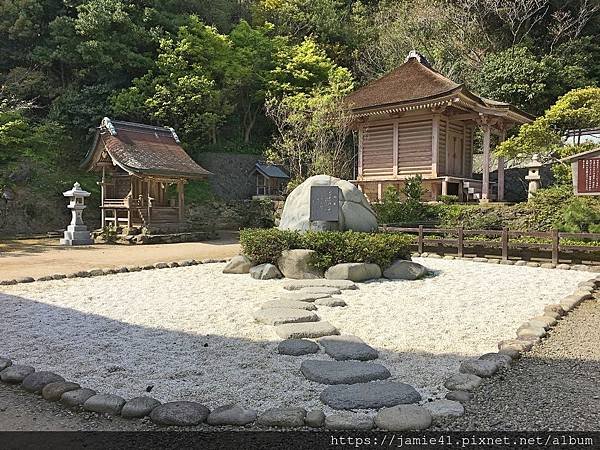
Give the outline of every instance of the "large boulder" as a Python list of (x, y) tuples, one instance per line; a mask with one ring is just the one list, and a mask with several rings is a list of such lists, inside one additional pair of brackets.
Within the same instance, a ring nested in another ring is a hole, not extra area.
[(413, 280), (419, 279), (427, 275), (428, 269), (422, 265), (408, 260), (396, 260), (388, 267), (383, 272), (383, 277), (390, 279)]
[(332, 266), (325, 272), (325, 278), (333, 280), (350, 280), (356, 282), (366, 281), (367, 280), (380, 278), (382, 274), (380, 267), (376, 264), (368, 263), (343, 263)]
[(227, 264), (223, 270), (223, 273), (230, 274), (245, 274), (249, 273), (251, 266), (252, 268), (252, 263), (249, 258), (244, 255), (239, 255), (232, 258)]
[(293, 190), (286, 200), (278, 229), (285, 229), (305, 231), (310, 230), (310, 194), (312, 186), (338, 186), (340, 190), (340, 202), (339, 231), (351, 230), (355, 231), (368, 232), (376, 231), (378, 227), (376, 216), (362, 192), (356, 186), (345, 180), (325, 175), (318, 175), (309, 178)]
[(281, 273), (275, 265), (266, 263), (251, 268), (249, 272), (252, 278), (256, 279), (263, 280), (277, 279), (282, 277)]
[(286, 278), (297, 279), (314, 279), (323, 277), (323, 273), (312, 265), (313, 258), (316, 252), (314, 250), (302, 249), (284, 250), (276, 263), (279, 269)]

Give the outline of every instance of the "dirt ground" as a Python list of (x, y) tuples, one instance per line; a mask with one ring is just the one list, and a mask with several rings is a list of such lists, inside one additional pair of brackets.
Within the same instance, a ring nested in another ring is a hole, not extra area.
[(124, 266), (153, 264), (159, 262), (169, 262), (190, 259), (220, 259), (232, 257), (240, 252), (237, 232), (221, 232), (217, 239), (201, 242), (147, 245), (98, 245), (74, 247), (60, 246), (57, 238), (14, 240), (0, 241), (0, 280), (10, 279), (23, 276), (38, 277), (60, 273), (68, 273), (96, 268), (116, 268)]

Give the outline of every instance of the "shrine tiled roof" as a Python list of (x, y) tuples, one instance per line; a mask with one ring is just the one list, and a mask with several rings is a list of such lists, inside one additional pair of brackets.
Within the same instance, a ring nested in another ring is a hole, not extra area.
[(98, 130), (94, 144), (83, 163), (82, 167), (92, 170), (99, 159), (100, 153), (106, 151), (115, 164), (132, 174), (159, 177), (186, 178), (206, 178), (211, 173), (196, 163), (183, 149), (175, 132), (172, 128), (152, 126), (129, 122), (115, 121), (105, 118)]

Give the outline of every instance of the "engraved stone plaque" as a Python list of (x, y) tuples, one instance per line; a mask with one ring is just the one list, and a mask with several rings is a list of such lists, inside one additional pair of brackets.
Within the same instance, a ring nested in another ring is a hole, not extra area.
[(338, 186), (312, 186), (310, 196), (310, 221), (333, 222), (339, 222), (339, 205), (340, 191)]

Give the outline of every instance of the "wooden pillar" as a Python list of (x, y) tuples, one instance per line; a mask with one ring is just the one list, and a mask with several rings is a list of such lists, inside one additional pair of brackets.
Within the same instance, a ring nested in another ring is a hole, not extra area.
[(433, 177), (437, 177), (438, 171), (439, 148), (439, 144), (440, 114), (433, 114), (432, 121), (432, 150), (431, 154), (432, 158), (432, 162), (431, 169)]
[(152, 198), (151, 195), (151, 182), (148, 178), (147, 183), (147, 211), (148, 223), (152, 222), (151, 221)]
[(481, 202), (489, 202), (490, 192), (489, 188), (490, 168), (490, 160), (491, 126), (488, 124), (484, 124), (482, 128), (483, 130), (483, 176), (482, 195)]
[[(500, 202), (504, 201), (504, 197), (505, 185), (504, 158), (500, 156), (498, 158), (497, 180), (498, 184), (498, 196), (497, 200)], [(503, 142), (506, 138), (506, 132), (503, 128), (500, 135), (500, 142)]]
[(393, 175), (396, 176), (398, 175), (398, 170), (399, 144), (398, 140), (399, 138), (399, 120), (395, 120), (393, 126)]
[(178, 205), (179, 221), (182, 222), (184, 217), (184, 188), (183, 181), (178, 181), (177, 185), (178, 201)]
[(358, 155), (358, 177), (362, 177), (363, 171), (363, 149), (364, 131), (364, 127), (361, 125), (359, 129), (359, 134)]
[(101, 190), (101, 227), (105, 227), (106, 225), (106, 213), (104, 207), (104, 202), (106, 193), (105, 186), (105, 168), (103, 165), (102, 169)]
[(382, 183), (378, 182), (380, 183), (377, 183), (377, 197), (378, 201), (381, 201), (383, 196), (382, 187)]
[(446, 196), (448, 192), (448, 183), (447, 179), (443, 179), (445, 180), (442, 180), (441, 193), (442, 195)]

